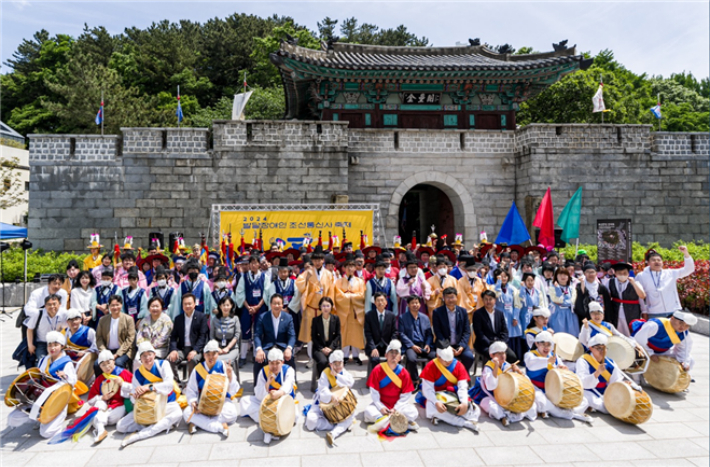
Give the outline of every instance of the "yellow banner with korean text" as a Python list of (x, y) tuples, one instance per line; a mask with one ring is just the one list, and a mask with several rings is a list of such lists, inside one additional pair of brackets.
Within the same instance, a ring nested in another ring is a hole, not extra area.
[(271, 244), (281, 239), (287, 247), (300, 248), (306, 237), (311, 236), (313, 246), (317, 245), (319, 234), (321, 235), (324, 249), (328, 246), (329, 233), (338, 239), (338, 244), (342, 247), (344, 233), (348, 242), (352, 242), (355, 250), (359, 245), (361, 232), (368, 237), (367, 245), (371, 245), (373, 241), (373, 210), (276, 210), (274, 211), (220, 211), (220, 235), (231, 232), (233, 241), (237, 247), (242, 231), (246, 243), (252, 243), (254, 239), (258, 237), (261, 229), (265, 249), (268, 250)]

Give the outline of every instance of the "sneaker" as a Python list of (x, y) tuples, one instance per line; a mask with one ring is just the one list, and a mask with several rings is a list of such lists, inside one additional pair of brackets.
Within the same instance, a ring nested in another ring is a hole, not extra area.
[(416, 422), (409, 422), (408, 424), (408, 428), (409, 430), (417, 433), (420, 427)]
[(103, 430), (103, 432), (99, 434), (96, 435), (94, 439), (94, 444), (97, 444), (104, 440), (107, 437), (108, 433), (106, 430)]
[(264, 433), (264, 438), (263, 440), (265, 444), (270, 444), (271, 440), (272, 442), (273, 436), (269, 433)]
[(328, 446), (332, 447), (334, 444), (334, 438), (332, 432), (328, 432), (326, 435), (326, 439)]
[(508, 418), (509, 417), (504, 417), (500, 420), (504, 428), (505, 427), (509, 426), (510, 422)]
[(238, 364), (239, 367), (242, 368), (247, 364), (247, 359), (245, 358), (240, 358)]
[(362, 366), (363, 364), (362, 359), (361, 361), (360, 357), (356, 357), (358, 358), (355, 358), (355, 361), (358, 366)]
[(124, 438), (121, 444), (122, 447), (125, 447), (138, 441), (141, 439), (139, 435), (139, 433), (132, 433)]
[(434, 426), (437, 426), (439, 423), (439, 419), (436, 417), (432, 417), (431, 421)]
[(196, 433), (196, 427), (194, 423), (189, 423), (188, 426), (188, 433), (191, 434), (191, 435)]
[(478, 424), (475, 422), (468, 420), (466, 421), (465, 421), (463, 427), (471, 430), (474, 432), (478, 432), (479, 430)]
[(546, 412), (540, 412), (542, 413), (538, 413), (538, 416), (543, 419), (547, 419), (549, 418), (549, 414)]
[(587, 416), (585, 413), (583, 422), (588, 424), (591, 425), (592, 425), (594, 419), (588, 415)]
[(221, 430), (218, 432), (226, 438), (230, 437), (229, 436), (229, 426), (227, 423), (223, 423), (222, 426)]

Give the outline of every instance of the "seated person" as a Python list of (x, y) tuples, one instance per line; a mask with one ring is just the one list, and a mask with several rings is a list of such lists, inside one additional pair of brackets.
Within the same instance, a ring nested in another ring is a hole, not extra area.
[(295, 331), (292, 316), (288, 313), (284, 313), (283, 298), (280, 294), (275, 294), (270, 297), (270, 312), (260, 314), (257, 319), (254, 331), (255, 362), (253, 366), (253, 381), (256, 381), (259, 373), (264, 365), (266, 358), (266, 353), (273, 348), (278, 348), (284, 353), (284, 362), (295, 371), (295, 362), (293, 351), (296, 341)]
[(322, 314), (313, 318), (311, 329), (311, 340), (313, 344), (313, 358), (315, 362), (317, 374), (320, 375), (328, 367), (329, 361), (329, 356), (333, 351), (341, 348), (341, 324), (338, 316), (333, 313), (333, 300), (328, 297), (322, 297), (319, 303), (319, 308)]
[(686, 371), (690, 372), (694, 365), (694, 360), (690, 353), (692, 346), (692, 340), (688, 330), (697, 322), (697, 318), (691, 313), (677, 311), (669, 318), (653, 318), (645, 322), (639, 321), (632, 323), (633, 330), (632, 334), (635, 340), (645, 349), (652, 361), (657, 362), (660, 356), (668, 356), (677, 360)]
[(547, 331), (554, 335), (554, 330), (548, 327), (549, 321), (551, 314), (549, 309), (544, 307), (535, 307), (532, 312), (532, 318), (527, 327), (524, 333), (528, 349), (535, 349), (535, 338), (537, 334), (543, 331)]
[(329, 367), (322, 372), (318, 381), (318, 387), (314, 397), (313, 403), (307, 413), (305, 422), (305, 426), (308, 430), (325, 431), (327, 430), (326, 439), (329, 446), (333, 445), (336, 438), (345, 432), (351, 430), (355, 415), (353, 414), (338, 424), (334, 424), (324, 417), (322, 410), (319, 408), (320, 403), (331, 404), (336, 404), (339, 402), (335, 395), (331, 392), (333, 389), (346, 387), (352, 389), (354, 382), (354, 377), (344, 368), (344, 355), (342, 350), (333, 350), (329, 355)]
[(399, 318), (399, 337), (402, 342), (406, 357), (406, 367), (412, 378), (414, 386), (418, 387), (419, 379), (419, 375), (417, 363), (417, 359), (421, 358), (425, 358), (430, 361), (436, 357), (436, 353), (433, 349), (433, 336), (430, 321), (425, 313), (420, 313), (422, 302), (422, 298), (415, 295), (406, 297), (407, 308)]
[[(455, 287), (449, 287), (443, 290), (444, 305), (437, 308), (432, 312), (432, 320), (433, 334), (439, 338), (448, 338), (454, 351), (454, 357), (462, 363), (468, 372), (474, 361), (474, 356), (468, 344), (471, 333), (471, 327), (466, 310), (458, 305), (457, 291)], [(505, 327), (505, 322), (503, 317), (503, 324)]]
[(420, 427), (415, 421), (418, 416), (418, 411), (411, 400), (414, 389), (410, 376), (407, 370), (399, 364), (401, 360), (401, 342), (395, 339), (390, 342), (384, 353), (386, 361), (374, 366), (367, 382), (372, 400), (364, 412), (364, 419), (366, 423), (376, 424), (382, 428), (386, 428), (389, 423), (389, 415), (396, 411), (404, 415), (409, 423), (408, 430), (417, 431)]
[(89, 353), (98, 354), (98, 349), (96, 343), (96, 334), (95, 330), (83, 324), (84, 316), (82, 312), (75, 308), (70, 308), (67, 312), (66, 316), (68, 327), (62, 331), (67, 340), (66, 352), (76, 364)]
[[(114, 355), (115, 364), (120, 367), (127, 368), (131, 363), (132, 357), (134, 353), (135, 329), (134, 320), (128, 315), (122, 312), (123, 306), (122, 297), (119, 295), (114, 295), (109, 299), (108, 306), (109, 314), (100, 318), (97, 328), (96, 335), (97, 347), (99, 351), (110, 350)], [(98, 376), (102, 372), (97, 362), (94, 367), (95, 375)]]
[[(624, 381), (624, 377), (622, 372), (613, 360), (606, 356), (606, 345), (609, 339), (604, 334), (598, 333), (588, 341), (588, 347), (589, 351), (577, 360), (575, 369), (576, 373), (580, 378), (584, 389), (584, 396), (589, 406), (594, 411), (598, 411), (607, 414), (609, 413), (604, 404), (604, 393), (609, 384), (620, 381)], [(641, 391), (641, 387), (635, 383), (629, 382), (635, 390)]]
[[(424, 406), (426, 410), (426, 417), (432, 420), (433, 425), (437, 425), (440, 420), (453, 426), (466, 428), (477, 432), (480, 413), (478, 406), (471, 403), (469, 396), (469, 374), (462, 364), (454, 358), (454, 353), (447, 339), (439, 339), (437, 343), (437, 357), (428, 363), (421, 374), (422, 384), (421, 392), (416, 397), (417, 402)], [(454, 395), (458, 403), (454, 414), (449, 412), (446, 405), (437, 397), (441, 392), (445, 395)]]
[[(188, 432), (193, 435), (198, 427), (211, 433), (219, 433), (225, 437), (229, 437), (229, 425), (234, 423), (238, 416), (237, 408), (232, 401), (232, 396), (237, 394), (239, 386), (231, 365), (222, 363), (218, 358), (220, 348), (216, 340), (211, 340), (204, 346), (204, 361), (196, 366), (190, 376), (185, 392), (189, 405), (183, 410), (183, 418), (188, 424)], [(225, 375), (228, 381), (228, 388), (225, 401), (219, 416), (208, 416), (197, 411), (201, 394), (208, 376), (214, 373)]]
[[(97, 444), (104, 440), (108, 434), (105, 428), (108, 425), (114, 425), (127, 414), (124, 402), (129, 396), (132, 389), (132, 374), (126, 369), (116, 366), (113, 354), (108, 350), (103, 350), (98, 357), (98, 363), (102, 372), (94, 381), (89, 391), (88, 398), (88, 404), (99, 409), (92, 422), (95, 432), (94, 443)], [(118, 390), (113, 393), (105, 393), (101, 385), (108, 380), (119, 382)]]
[(236, 307), (234, 299), (229, 296), (225, 296), (217, 303), (217, 308), (210, 320), (210, 339), (217, 341), (220, 348), (218, 356), (219, 360), (232, 366), (235, 371), (238, 369), (237, 362), (239, 355), (239, 349), (238, 345), (241, 333), (240, 319)]
[[(65, 354), (64, 349), (66, 341), (64, 335), (57, 331), (51, 331), (46, 334), (47, 353), (49, 353), (41, 359), (38, 365), (39, 370), (43, 373), (51, 376), (60, 382), (55, 384), (66, 382), (73, 386), (77, 383), (77, 378), (73, 363), (69, 357)], [(63, 425), (67, 415), (68, 408), (66, 406), (53, 420), (48, 423), (44, 424), (39, 423), (39, 431), (41, 436), (48, 439), (53, 437), (63, 431)], [(8, 425), (12, 427), (18, 427), (26, 423), (30, 422), (30, 407), (19, 405), (12, 410), (8, 418)]]
[(48, 355), (46, 336), (49, 332), (54, 331), (61, 332), (67, 325), (66, 320), (67, 312), (66, 308), (61, 308), (62, 298), (57, 294), (50, 294), (45, 297), (44, 307), (39, 309), (35, 314), (29, 314), (23, 323), (27, 328), (27, 344), (29, 353), (36, 356), (37, 362)]
[[(136, 333), (136, 344), (139, 345), (143, 342), (150, 342), (153, 346), (156, 352), (156, 358), (161, 359), (165, 359), (168, 353), (170, 341), (170, 337), (173, 329), (173, 322), (167, 314), (163, 303), (161, 297), (153, 296), (148, 301), (148, 315), (139, 321)], [(136, 368), (140, 365), (140, 361), (136, 359), (134, 365)]]
[(396, 317), (393, 312), (387, 309), (387, 295), (382, 292), (376, 292), (373, 297), (375, 308), (366, 313), (364, 330), (365, 336), (365, 351), (369, 358), (369, 370), (379, 364), (390, 342), (394, 339), (398, 339), (398, 333), (396, 327)]
[(178, 425), (181, 419), (182, 411), (176, 400), (174, 377), (169, 363), (155, 358), (155, 350), (149, 342), (144, 342), (139, 345), (137, 352), (142, 365), (134, 373), (132, 381), (131, 399), (134, 404), (137, 399), (150, 392), (156, 392), (167, 396), (167, 403), (164, 417), (153, 425), (144, 426), (135, 422), (133, 413), (129, 413), (117, 422), (117, 431), (123, 433), (132, 433), (124, 438), (121, 445), (125, 447), (140, 440), (146, 439), (162, 432), (166, 432), (172, 427)]
[[(507, 342), (508, 338), (508, 328), (504, 313), (496, 308), (496, 303), (497, 297), (494, 291), (490, 290), (484, 290), (481, 295), (483, 302), (483, 306), (474, 312), (472, 325), (475, 338), (474, 347), (486, 362), (489, 357), (489, 346), (495, 341)], [(516, 361), (517, 357), (511, 349), (507, 349), (507, 361), (511, 363)]]
[(188, 368), (188, 373), (191, 373), (195, 367), (202, 359), (202, 352), (208, 338), (209, 334), (207, 319), (205, 315), (196, 309), (196, 297), (189, 292), (181, 296), (183, 313), (181, 313), (175, 318), (169, 346), (170, 352), (166, 358), (170, 362), (173, 374), (177, 374), (177, 365), (183, 361), (187, 361)]
[(637, 347), (641, 353), (641, 347), (634, 338), (628, 337), (618, 331), (614, 325), (608, 322), (603, 320), (605, 314), (604, 310), (600, 304), (596, 302), (589, 302), (589, 309), (591, 320), (584, 319), (583, 324), (579, 333), (579, 341), (586, 348), (588, 348), (588, 343), (590, 339), (598, 334), (604, 335), (608, 338), (612, 336), (616, 336), (625, 340), (630, 343), (633, 347)]
[[(295, 399), (295, 370), (288, 365), (284, 363), (284, 353), (278, 348), (275, 347), (269, 350), (268, 356), (269, 364), (261, 369), (254, 387), (255, 395), (247, 397), (243, 397), (240, 401), (240, 411), (243, 416), (248, 416), (259, 425), (260, 422), (260, 407), (262, 402), (265, 397), (270, 397), (275, 400), (281, 397), (291, 397)], [(279, 439), (268, 433), (264, 433), (264, 443), (269, 444), (272, 439)], [(295, 424), (299, 419), (299, 411), (296, 409), (296, 417)]]
[(538, 413), (542, 413), (542, 418), (547, 418), (551, 415), (556, 417), (570, 420), (577, 419), (591, 424), (592, 419), (584, 414), (588, 405), (586, 400), (583, 399), (581, 404), (573, 409), (563, 409), (556, 406), (545, 396), (545, 379), (548, 371), (554, 368), (568, 369), (562, 362), (552, 351), (554, 344), (552, 334), (547, 331), (542, 331), (535, 337), (536, 350), (531, 350), (525, 354), (526, 373), (535, 387), (535, 402)]
[(512, 423), (518, 422), (527, 417), (530, 421), (534, 421), (537, 417), (537, 412), (535, 404), (525, 413), (515, 413), (507, 410), (500, 406), (495, 398), (494, 391), (498, 385), (498, 378), (503, 371), (512, 371), (522, 375), (523, 373), (515, 364), (511, 365), (506, 362), (506, 355), (507, 345), (503, 342), (498, 341), (492, 343), (489, 347), (489, 353), (490, 359), (486, 364), (472, 389), (471, 388), (470, 394), (473, 399), (491, 418), (500, 420), (504, 427)]

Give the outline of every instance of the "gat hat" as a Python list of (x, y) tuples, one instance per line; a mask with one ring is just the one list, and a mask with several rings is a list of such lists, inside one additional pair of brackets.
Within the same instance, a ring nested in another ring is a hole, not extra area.
[(501, 341), (494, 341), (489, 347), (489, 355), (493, 355), (493, 354), (502, 352), (506, 352), (507, 348), (508, 348), (506, 343)]
[(594, 263), (590, 261), (584, 263), (583, 268), (582, 266), (583, 271), (588, 271), (586, 270), (592, 269), (596, 271), (597, 269)]
[(594, 301), (589, 303), (588, 308), (589, 308), (589, 312), (595, 312), (604, 313), (604, 312), (603, 308), (599, 302)]
[(95, 233), (90, 235), (90, 243), (87, 247), (87, 249), (92, 249), (103, 248), (103, 245), (100, 244), (100, 237), (98, 233)]
[(284, 361), (284, 355), (282, 351), (278, 348), (275, 347), (270, 350), (269, 351), (267, 357), (269, 361), (269, 362), (276, 361)]
[(218, 344), (216, 340), (209, 340), (203, 349), (203, 353), (212, 352), (218, 352), (220, 349)]
[(690, 313), (688, 313), (680, 311), (675, 311), (672, 316), (675, 318), (684, 322), (690, 326), (696, 325), (698, 320), (696, 316)]
[(113, 354), (110, 350), (106, 349), (104, 349), (99, 353), (97, 361), (99, 365), (105, 361), (114, 360), (114, 358)]
[(550, 332), (546, 331), (542, 331), (536, 335), (535, 339), (535, 343), (547, 342), (548, 343), (554, 344), (554, 340), (552, 335)]
[(46, 334), (46, 342), (47, 344), (54, 343), (58, 343), (63, 346), (67, 345), (66, 344), (66, 340), (65, 335), (60, 332), (56, 331), (51, 331)]
[(147, 352), (151, 352), (155, 353), (155, 349), (152, 344), (151, 342), (146, 341), (139, 343), (137, 350), (137, 358), (140, 359), (143, 353)]
[(547, 318), (551, 317), (551, 313), (549, 309), (545, 307), (538, 307), (533, 310), (532, 316), (534, 317), (537, 316), (541, 316)]
[(82, 316), (82, 314), (78, 309), (74, 308), (70, 308), (67, 312), (66, 319), (67, 321), (70, 320), (83, 317)]
[(385, 353), (388, 353), (393, 350), (399, 352), (397, 353), (401, 353), (402, 344), (401, 341), (397, 340), (398, 339), (393, 339), (389, 344), (387, 348)]
[(606, 346), (608, 341), (608, 339), (605, 335), (601, 333), (598, 333), (588, 340), (588, 348), (590, 348), (598, 345), (602, 345)]
[(623, 262), (618, 262), (616, 263), (611, 265), (611, 267), (614, 271), (623, 270), (629, 270), (629, 271), (633, 270), (633, 266), (631, 264)]
[(344, 360), (344, 354), (342, 350), (336, 350), (332, 352), (331, 353), (329, 357), (329, 363), (333, 363), (338, 361), (343, 362)]

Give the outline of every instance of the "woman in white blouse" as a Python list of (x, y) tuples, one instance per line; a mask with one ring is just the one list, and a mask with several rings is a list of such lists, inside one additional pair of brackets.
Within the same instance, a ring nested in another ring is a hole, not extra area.
[(81, 271), (74, 279), (70, 296), (70, 302), (73, 308), (79, 309), (83, 316), (83, 324), (87, 326), (91, 318), (91, 309), (90, 304), (96, 284), (94, 276), (88, 271)]

